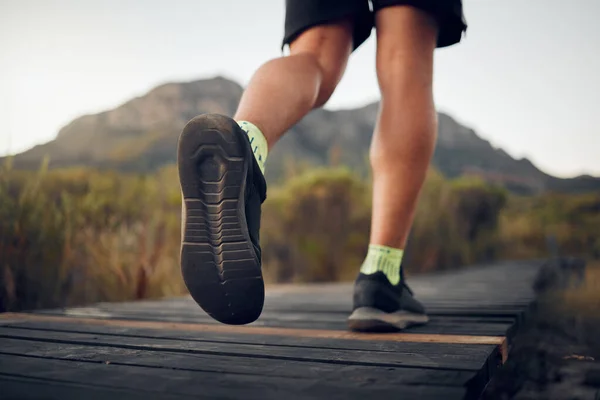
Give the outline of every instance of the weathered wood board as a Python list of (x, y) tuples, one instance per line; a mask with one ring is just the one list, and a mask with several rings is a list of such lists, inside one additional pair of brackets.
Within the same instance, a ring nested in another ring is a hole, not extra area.
[(194, 398), (267, 399), (362, 399), (370, 396), (386, 399), (453, 399), (476, 398), (507, 355), (507, 347), (534, 298), (532, 285), (544, 261), (504, 263), (430, 275), (410, 277), (409, 283), (418, 298), (424, 302), (432, 320), (429, 324), (399, 333), (381, 334), (360, 334), (347, 331), (346, 318), (351, 309), (352, 283), (309, 285), (284, 285), (268, 287), (264, 313), (255, 323), (245, 326), (222, 325), (211, 319), (188, 297), (124, 303), (103, 303), (82, 307), (0, 315), (0, 398), (29, 399), (175, 399)]

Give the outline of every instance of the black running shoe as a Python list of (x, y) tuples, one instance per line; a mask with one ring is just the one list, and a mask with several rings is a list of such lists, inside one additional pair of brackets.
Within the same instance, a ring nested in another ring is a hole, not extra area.
[(403, 275), (400, 283), (394, 286), (389, 281), (383, 272), (378, 272), (368, 275), (360, 273), (355, 282), (353, 299), (354, 303), (354, 310), (348, 319), (348, 323), (351, 330), (369, 332), (385, 332), (401, 330), (410, 326), (423, 324), (427, 323), (429, 319), (422, 304), (414, 298), (412, 290), (406, 285)]
[(185, 127), (179, 139), (178, 148), (178, 168), (182, 194), (182, 228), (181, 269), (185, 283), (194, 300), (213, 318), (223, 323), (240, 325), (253, 322), (261, 315), (264, 301), (264, 286), (261, 268), (261, 250), (259, 244), (259, 232), (262, 202), (266, 199), (266, 182), (252, 152), (246, 133), (230, 118), (215, 114), (205, 114), (192, 119)]

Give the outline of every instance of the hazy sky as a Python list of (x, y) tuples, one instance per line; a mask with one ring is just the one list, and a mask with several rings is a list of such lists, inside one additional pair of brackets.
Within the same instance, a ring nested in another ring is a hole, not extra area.
[[(185, 81), (222, 75), (245, 85), (254, 70), (267, 59), (280, 55), (280, 43), (283, 31), (284, 0), (0, 0), (0, 154), (14, 153), (52, 139), (61, 127), (77, 116), (115, 107), (134, 96), (141, 95), (156, 85), (172, 80)], [(467, 35), (460, 44), (436, 51), (435, 94), (438, 109), (448, 113), (515, 157), (528, 157), (541, 169), (558, 176), (571, 176), (583, 173), (600, 174), (600, 23), (600, 0), (464, 0), (465, 12), (469, 27)], [(352, 57), (344, 79), (326, 108), (335, 109), (359, 106), (378, 98), (374, 64), (375, 41), (373, 35)]]

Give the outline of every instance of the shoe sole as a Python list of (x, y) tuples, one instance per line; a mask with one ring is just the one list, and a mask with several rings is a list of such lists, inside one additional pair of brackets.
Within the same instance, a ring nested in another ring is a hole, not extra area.
[(405, 311), (399, 311), (392, 313), (387, 313), (377, 309), (369, 307), (362, 307), (355, 310), (348, 319), (348, 325), (351, 330), (363, 332), (390, 332), (403, 330), (411, 326), (426, 324), (429, 320), (428, 315), (412, 313)]
[(264, 301), (264, 286), (261, 267), (249, 235), (245, 212), (246, 177), (252, 166), (252, 154), (246, 138), (233, 120), (219, 115), (203, 115), (192, 119), (185, 127), (178, 141), (178, 169), (182, 194), (182, 228), (181, 269), (184, 281), (192, 297), (211, 317), (223, 323), (235, 325), (252, 323), (261, 315)]

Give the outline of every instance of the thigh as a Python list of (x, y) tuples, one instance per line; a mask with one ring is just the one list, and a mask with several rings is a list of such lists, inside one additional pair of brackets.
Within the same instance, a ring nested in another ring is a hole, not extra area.
[(282, 46), (289, 45), (297, 39), (303, 33), (313, 27), (335, 23), (340, 21), (349, 20), (352, 22), (353, 49), (357, 48), (368, 38), (373, 27), (373, 17), (369, 7), (368, 0), (286, 0), (286, 8), (284, 37)]
[(437, 47), (446, 47), (460, 42), (463, 34), (466, 30), (467, 26), (463, 11), (462, 0), (372, 0), (373, 4), (373, 11), (376, 13), (387, 7), (396, 6), (409, 6), (417, 8), (430, 14), (436, 21), (438, 26)]

